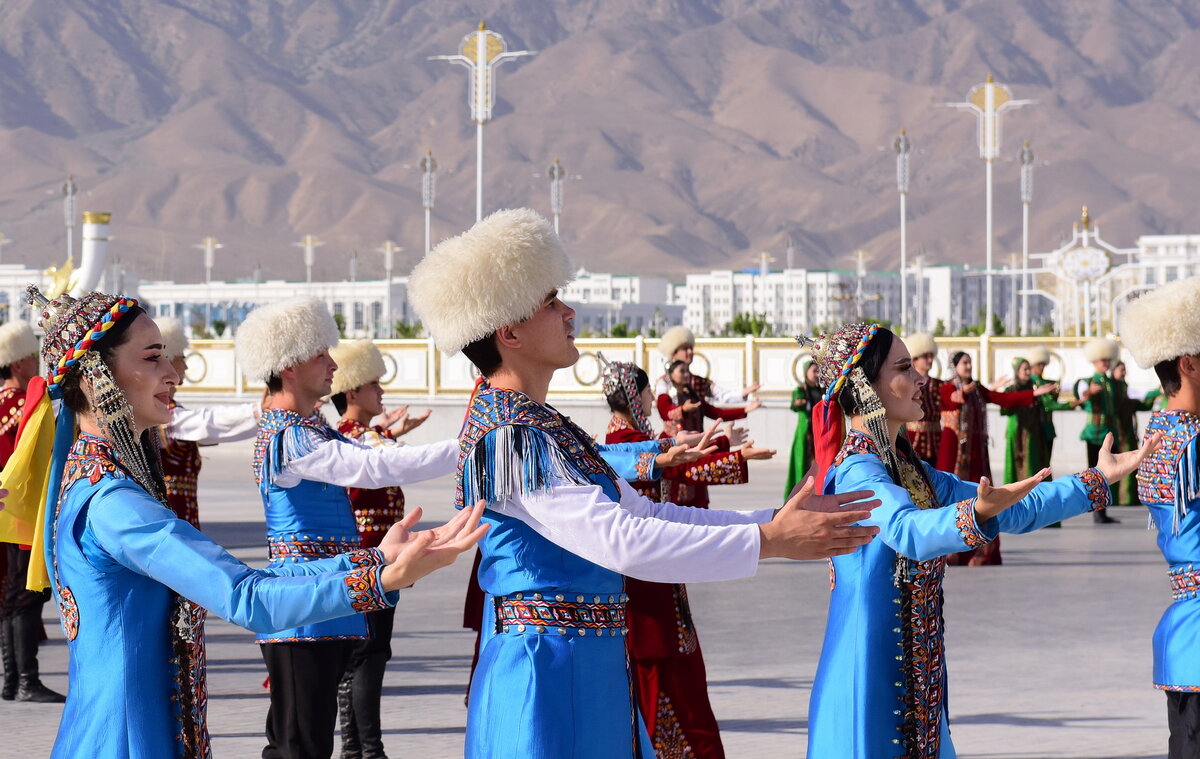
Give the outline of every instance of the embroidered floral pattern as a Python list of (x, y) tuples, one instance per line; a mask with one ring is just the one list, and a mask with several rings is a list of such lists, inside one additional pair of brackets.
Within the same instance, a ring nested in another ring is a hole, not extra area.
[(19, 425), (25, 403), (25, 394), (23, 389), (9, 387), (11, 388), (0, 388), (0, 435), (14, 433)]
[[(197, 491), (197, 482), (201, 464), (200, 448), (198, 442), (172, 439), (168, 438), (160, 452), (164, 483), (166, 487), (168, 506), (182, 519), (199, 529)], [(176, 407), (172, 400), (171, 409)]]
[(381, 576), (381, 568), (377, 566), (364, 566), (350, 571), (345, 575), (344, 582), (354, 610), (360, 612), (376, 611), (390, 607), (382, 587)]
[(1147, 436), (1161, 430), (1165, 435), (1158, 449), (1143, 460), (1137, 474), (1139, 500), (1143, 503), (1174, 503), (1177, 497), (1175, 484), (1177, 468), (1186, 448), (1200, 432), (1200, 417), (1185, 411), (1160, 411), (1152, 414), (1146, 428)]
[(79, 610), (70, 587), (60, 586), (58, 590), (58, 602), (64, 634), (68, 641), (75, 640), (78, 634), (79, 626)]
[(1112, 506), (1112, 492), (1104, 475), (1097, 468), (1090, 468), (1076, 475), (1085, 486), (1088, 499), (1092, 506), (1091, 511)]
[(963, 542), (968, 548), (975, 548), (988, 544), (991, 539), (981, 531), (976, 519), (975, 511), (976, 497), (955, 503), (956, 517), (955, 521)]
[(698, 647), (698, 639), (690, 610), (690, 606), (685, 585), (679, 584), (673, 584), (673, 589), (677, 638), (677, 649), (680, 654), (690, 654), (696, 651)]
[(740, 484), (745, 481), (745, 471), (744, 458), (739, 454), (735, 452), (713, 457), (702, 463), (698, 462), (688, 467), (686, 475), (689, 480), (706, 485), (735, 484)]
[(638, 481), (645, 481), (653, 479), (653, 471), (655, 467), (655, 461), (657, 454), (650, 452), (643, 452), (638, 455), (635, 469)]
[(677, 717), (669, 696), (664, 692), (660, 692), (655, 714), (655, 726), (653, 738), (656, 759), (694, 759), (695, 755), (693, 750), (688, 743), (686, 737)]
[(176, 668), (175, 680), (177, 689), (177, 719), (180, 723), (179, 738), (184, 748), (183, 756), (189, 759), (211, 759), (211, 743), (206, 721), (208, 696), (206, 682), (206, 652), (204, 634), (204, 623), (207, 613), (204, 608), (184, 598), (176, 596), (172, 618), (172, 647), (175, 654), (172, 661)]
[(941, 425), (941, 405), (940, 388), (943, 381), (930, 376), (919, 392), (920, 401), (924, 414), (921, 420), (907, 423), (906, 429), (914, 450), (921, 459), (931, 459), (937, 456), (940, 443)]
[[(347, 488), (358, 532), (366, 545), (376, 545), (393, 525), (405, 516), (405, 499), (403, 491), (398, 485), (379, 489)], [(378, 426), (372, 427), (344, 417), (338, 421), (337, 431), (351, 439), (375, 446), (389, 445), (395, 439), (391, 432)]]

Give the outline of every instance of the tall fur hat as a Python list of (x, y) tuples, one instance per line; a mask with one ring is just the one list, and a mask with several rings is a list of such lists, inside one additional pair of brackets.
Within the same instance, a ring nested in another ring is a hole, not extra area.
[(918, 333), (905, 337), (903, 340), (911, 356), (914, 357), (930, 354), (936, 355), (938, 351), (938, 346), (933, 336), (928, 333)]
[(356, 341), (340, 343), (329, 352), (338, 366), (333, 379), (331, 393), (335, 395), (350, 390), (355, 390), (372, 381), (380, 379), (388, 372), (381, 351), (371, 340), (364, 339)]
[(1085, 356), (1088, 361), (1095, 361), (1105, 359), (1112, 361), (1116, 361), (1119, 357), (1120, 353), (1120, 347), (1115, 341), (1105, 338), (1095, 338), (1086, 344), (1084, 350)]
[(0, 366), (9, 366), (29, 356), (37, 354), (39, 349), (38, 341), (29, 323), (19, 319), (0, 325)]
[(1050, 360), (1050, 352), (1045, 346), (1037, 345), (1029, 348), (1025, 352), (1025, 356), (1031, 365), (1048, 364)]
[(167, 359), (171, 360), (184, 356), (190, 344), (182, 323), (177, 318), (165, 316), (154, 319), (163, 338), (164, 352)]
[(1123, 342), (1129, 349), (1138, 365), (1143, 368), (1150, 368), (1161, 362), (1187, 355), (1200, 355), (1200, 277), (1191, 277), (1166, 284), (1151, 291), (1129, 303), (1123, 311), (1120, 320), (1120, 334)]
[(235, 337), (235, 354), (244, 374), (251, 380), (264, 381), (286, 368), (303, 362), (338, 343), (338, 327), (323, 301), (311, 296), (300, 296), (258, 307), (249, 313), (238, 327)]
[(478, 222), (463, 234), (443, 241), (415, 267), (409, 279), (408, 294), (414, 309), (436, 344), (443, 352), (451, 354), (507, 325), (523, 321), (533, 315), (542, 305), (547, 294), (566, 285), (573, 277), (573, 267), (551, 224), (536, 212), (525, 208), (499, 211)]
[(666, 358), (670, 359), (677, 350), (682, 346), (686, 344), (695, 345), (695, 334), (689, 329), (681, 325), (677, 325), (668, 329), (663, 335), (656, 349)]

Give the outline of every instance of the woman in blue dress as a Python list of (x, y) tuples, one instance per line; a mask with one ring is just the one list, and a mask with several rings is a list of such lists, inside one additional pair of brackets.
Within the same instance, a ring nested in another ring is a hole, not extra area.
[[(113, 759), (212, 756), (205, 721), (206, 692), (203, 621), (206, 611), (256, 631), (268, 632), (395, 605), (398, 589), (449, 563), (482, 535), (481, 508), (468, 509), (438, 531), (409, 532), (420, 515), (411, 514), (387, 535), (381, 547), (268, 569), (250, 569), (174, 513), (167, 506), (161, 470), (149, 430), (170, 421), (170, 390), (179, 380), (166, 356), (158, 328), (134, 300), (98, 293), (48, 300), (32, 286), (29, 293), (46, 333), (41, 355), (50, 369), (38, 404), (40, 424), (26, 426), (17, 447), (52, 445), (44, 539), (46, 561), (69, 649), (69, 692), (52, 756)], [(50, 422), (49, 397), (63, 399), (56, 426)]]
[[(1023, 533), (1109, 504), (1108, 484), (1136, 469), (1141, 459), (1159, 443), (1156, 436), (1140, 450), (1113, 456), (1107, 440), (1096, 468), (1053, 482), (1044, 482), (1050, 470), (998, 488), (985, 479), (975, 485), (922, 463), (900, 432), (906, 422), (919, 421), (923, 413), (918, 397), (925, 379), (915, 371), (904, 343), (879, 325), (849, 324), (817, 345), (819, 380), (827, 390), (814, 412), (818, 476), (828, 493), (871, 489), (882, 502), (866, 523), (880, 527), (880, 538), (832, 561), (832, 595), (823, 648), (810, 701), (809, 759), (900, 757), (926, 759), (956, 757), (948, 729), (941, 585), (945, 568), (945, 555), (981, 546), (1002, 532)], [(842, 436), (842, 418), (848, 419), (848, 432)]]

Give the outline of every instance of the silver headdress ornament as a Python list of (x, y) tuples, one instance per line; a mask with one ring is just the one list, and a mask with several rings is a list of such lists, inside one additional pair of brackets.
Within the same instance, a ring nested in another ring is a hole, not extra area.
[(641, 401), (641, 395), (637, 388), (637, 375), (638, 367), (632, 362), (609, 361), (598, 351), (597, 357), (603, 367), (602, 376), (603, 393), (623, 403), (629, 411), (636, 428), (649, 437), (654, 438), (653, 429), (650, 424), (648, 413)]

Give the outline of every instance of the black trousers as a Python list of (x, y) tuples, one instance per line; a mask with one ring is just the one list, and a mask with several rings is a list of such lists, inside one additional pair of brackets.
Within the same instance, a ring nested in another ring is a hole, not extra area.
[(387, 664), (392, 655), (391, 642), (394, 627), (395, 607), (390, 607), (365, 614), (372, 637), (356, 644), (339, 690), (339, 705), (342, 742), (342, 759), (383, 759), (386, 755), (383, 744), (380, 712), (383, 682)]
[(328, 759), (332, 756), (337, 715), (337, 688), (357, 641), (335, 641), (268, 643), (259, 645), (270, 679), (270, 705), (266, 722), (267, 745), (262, 752), (263, 759)]
[(1166, 691), (1168, 711), (1169, 741), (1168, 759), (1200, 759), (1200, 693), (1192, 692)]

